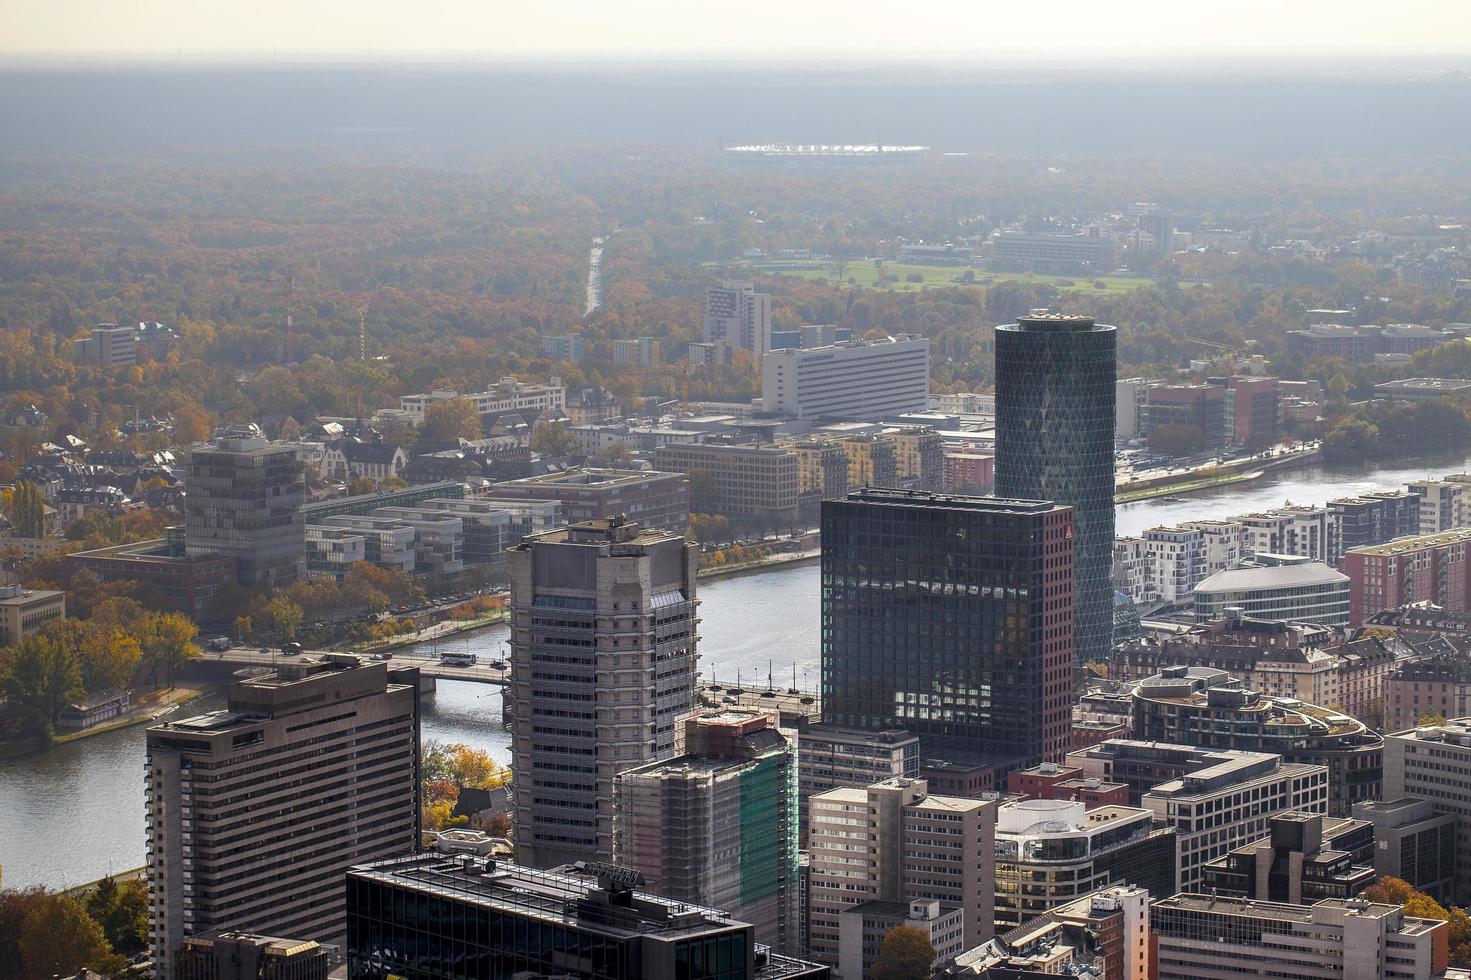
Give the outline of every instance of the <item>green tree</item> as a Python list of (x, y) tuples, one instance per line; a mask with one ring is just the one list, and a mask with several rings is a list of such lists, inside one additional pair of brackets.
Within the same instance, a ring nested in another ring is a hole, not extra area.
[(419, 429), (420, 439), (432, 441), (453, 441), (457, 439), (475, 440), (480, 438), (482, 433), (480, 415), (474, 403), (467, 398), (449, 398), (431, 402), (425, 409), (423, 421)]
[(1183, 425), (1163, 424), (1152, 429), (1147, 438), (1148, 447), (1153, 451), (1172, 456), (1186, 456), (1200, 451), (1205, 445), (1204, 435), (1199, 427), (1192, 425)]
[(922, 931), (910, 926), (902, 925), (894, 928), (885, 935), (878, 955), (868, 975), (873, 980), (929, 980), (936, 953), (928, 937)]
[(283, 596), (277, 596), (270, 600), (267, 606), (269, 617), (275, 630), (286, 641), (294, 640), (304, 615), (301, 607)]
[(580, 447), (576, 436), (560, 423), (547, 423), (539, 426), (534, 430), (531, 441), (531, 448), (536, 452), (546, 456), (559, 456), (576, 454)]
[(45, 529), (45, 502), (38, 485), (30, 481), (21, 481), (16, 486), (11, 496), (10, 520), (17, 536), (36, 538), (43, 537)]
[(142, 650), (139, 641), (121, 626), (100, 623), (94, 619), (82, 633), (78, 647), (85, 684), (90, 691), (129, 687), (142, 656)]
[(151, 668), (153, 685), (158, 687), (158, 674), (160, 667), (164, 670), (168, 685), (172, 689), (176, 670), (190, 660), (197, 659), (203, 655), (194, 642), (198, 631), (197, 626), (188, 618), (178, 613), (171, 612), (150, 614), (142, 624), (142, 655)]
[(690, 510), (706, 514), (715, 514), (718, 498), (718, 484), (714, 474), (707, 470), (695, 468), (685, 473), (689, 483)]
[(46, 636), (36, 634), (11, 649), (0, 669), (0, 686), (20, 716), (23, 729), (43, 743), (49, 742), (60, 713), (69, 704), (85, 695), (79, 656), (75, 650)]
[(148, 918), (149, 900), (147, 886), (143, 879), (133, 878), (119, 883), (110, 876), (102, 879), (86, 900), (86, 909), (93, 919), (101, 926), (107, 940), (114, 950), (124, 954), (136, 953), (146, 948), (148, 941)]
[(21, 923), (18, 939), (19, 954), (27, 977), (72, 976), (85, 967), (107, 974), (117, 973), (126, 965), (111, 949), (102, 928), (76, 899), (61, 895), (49, 895), (32, 909)]

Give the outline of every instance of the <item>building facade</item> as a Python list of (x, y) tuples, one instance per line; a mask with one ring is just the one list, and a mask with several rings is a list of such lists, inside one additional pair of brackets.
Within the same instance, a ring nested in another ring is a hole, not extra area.
[(713, 506), (710, 512), (724, 515), (732, 520), (777, 526), (794, 524), (799, 514), (798, 463), (795, 453), (781, 447), (713, 444), (689, 445), (669, 445), (661, 446), (655, 453), (655, 464), (659, 469), (689, 475), (698, 473), (711, 484), (707, 489), (713, 492), (713, 499), (692, 501), (694, 506)]
[(925, 337), (902, 335), (878, 341), (851, 341), (826, 347), (775, 350), (762, 358), (762, 411), (772, 414), (803, 419), (828, 418), (851, 420), (876, 420), (899, 414), (927, 410), (929, 395), (929, 341)]
[(1354, 549), (1344, 554), (1341, 565), (1350, 582), (1350, 623), (1359, 626), (1376, 613), (1417, 602), (1429, 602), (1449, 612), (1471, 611), (1471, 576), (1468, 572), (1468, 544), (1471, 540), (1471, 528), (1461, 528), (1433, 534), (1402, 538), (1380, 545)]
[(146, 767), (151, 950), (156, 976), (174, 978), (174, 957), (187, 935), (227, 928), (341, 945), (344, 928), (342, 874), (353, 864), (412, 851), (419, 844), (419, 713), (417, 669), (390, 672), (384, 663), (364, 663), (349, 655), (329, 655), (323, 663), (308, 663), (231, 685), (226, 709), (148, 728)]
[(680, 536), (615, 519), (577, 524), (531, 537), (506, 553), (511, 585), (510, 683), (504, 694), (511, 714), (517, 862), (534, 867), (549, 867), (577, 860), (607, 860), (613, 855), (614, 779), (622, 771), (675, 755), (676, 720), (694, 707), (696, 682), (696, 550)]
[(1373, 866), (1379, 876), (1397, 877), (1445, 905), (1454, 901), (1457, 869), (1457, 814), (1439, 810), (1432, 800), (1411, 797), (1358, 802), (1353, 809), (1354, 818), (1368, 822), (1373, 826), (1375, 843)]
[(296, 579), (302, 569), (305, 536), (302, 509), (305, 497), (304, 467), (292, 446), (266, 441), (252, 425), (250, 431), (232, 432), (212, 443), (198, 445), (186, 450), (184, 463), (186, 552), (189, 557), (220, 556), (235, 559), (240, 585), (277, 587)]
[(869, 489), (822, 505), (822, 673), (824, 716), (830, 723), (857, 728), (902, 728), (956, 750), (1021, 765), (1060, 758), (1066, 750), (1070, 723), (1072, 643), (1072, 510), (1047, 503)]
[(724, 350), (722, 361), (728, 359), (728, 351), (734, 347), (752, 352), (759, 359), (771, 349), (770, 338), (772, 328), (771, 299), (767, 294), (756, 292), (752, 282), (723, 281), (707, 288), (702, 326), (701, 342)]
[(1008, 499), (1047, 500), (1074, 508), (1075, 659), (1078, 663), (1103, 660), (1112, 641), (1113, 603), (1110, 569), (1114, 533), (1116, 329), (1081, 316), (1038, 315), (996, 328), (996, 495)]
[(18, 645), (36, 633), (48, 623), (66, 617), (65, 593), (60, 591), (26, 589), (18, 584), (0, 586), (0, 648)]
[(1242, 614), (1257, 619), (1277, 620), (1343, 627), (1351, 624), (1351, 578), (1319, 561), (1305, 557), (1258, 553), (1252, 560), (1210, 576), (1198, 583), (1193, 594), (1194, 612), (1197, 623), (1226, 618), (1230, 609), (1239, 609)]
[(688, 525), (690, 507), (689, 482), (683, 473), (587, 468), (494, 484), (485, 492), (489, 497), (507, 501), (560, 501), (562, 518), (570, 524), (622, 516), (645, 527), (682, 533)]
[(1385, 736), (1383, 800), (1392, 800), (1409, 797), (1427, 800), (1438, 812), (1452, 815), (1456, 821), (1454, 901), (1461, 904), (1471, 901), (1471, 796), (1465, 789), (1471, 782), (1471, 718), (1456, 718), (1441, 724), (1426, 725)]

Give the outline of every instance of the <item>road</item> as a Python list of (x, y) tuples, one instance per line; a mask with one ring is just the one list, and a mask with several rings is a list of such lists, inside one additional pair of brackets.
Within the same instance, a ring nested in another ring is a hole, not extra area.
[[(509, 666), (496, 667), (488, 663), (478, 663), (472, 666), (453, 666), (433, 657), (418, 656), (405, 652), (394, 652), (387, 662), (392, 666), (417, 666), (425, 676), (441, 679), (450, 679), (492, 684), (503, 686), (508, 683)], [(284, 655), (278, 649), (246, 646), (237, 646), (225, 651), (205, 651), (203, 657), (206, 662), (215, 662), (243, 667), (267, 667), (301, 662), (312, 657), (340, 651), (308, 650), (299, 655)], [(363, 655), (369, 661), (377, 658), (373, 655)]]
[(599, 237), (593, 240), (593, 245), (589, 253), (589, 270), (586, 291), (585, 316), (589, 316), (603, 305), (603, 292), (601, 272), (600, 267), (603, 250), (604, 238)]

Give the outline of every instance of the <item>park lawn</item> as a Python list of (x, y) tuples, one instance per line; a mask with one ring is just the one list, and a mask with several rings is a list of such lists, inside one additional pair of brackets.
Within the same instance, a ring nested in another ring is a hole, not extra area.
[[(848, 261), (840, 281), (836, 263), (825, 260), (748, 260), (735, 263), (709, 263), (736, 272), (743, 269), (771, 275), (791, 276), (809, 280), (825, 279), (835, 287), (849, 285), (848, 280), (860, 287), (912, 291), (929, 287), (992, 286), (1010, 282), (1050, 285), (1062, 290), (1090, 293), (1124, 293), (1149, 285), (1154, 281), (1147, 278), (1097, 277), (1105, 286), (1101, 289), (1094, 286), (1095, 278), (1002, 273), (976, 270), (973, 283), (960, 282), (965, 267), (902, 263), (885, 261), (881, 270), (868, 259)], [(880, 271), (899, 277), (897, 282), (886, 282), (880, 287), (877, 282)], [(911, 274), (920, 275), (922, 282), (906, 281)]]

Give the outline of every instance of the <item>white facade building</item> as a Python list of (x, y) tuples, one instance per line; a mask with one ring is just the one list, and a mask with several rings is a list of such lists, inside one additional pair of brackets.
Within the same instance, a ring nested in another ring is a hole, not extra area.
[(876, 342), (853, 341), (821, 348), (774, 351), (762, 359), (762, 408), (767, 413), (806, 419), (824, 417), (865, 420), (875, 420), (907, 412), (924, 411), (928, 405), (929, 341), (922, 337), (903, 335)]

